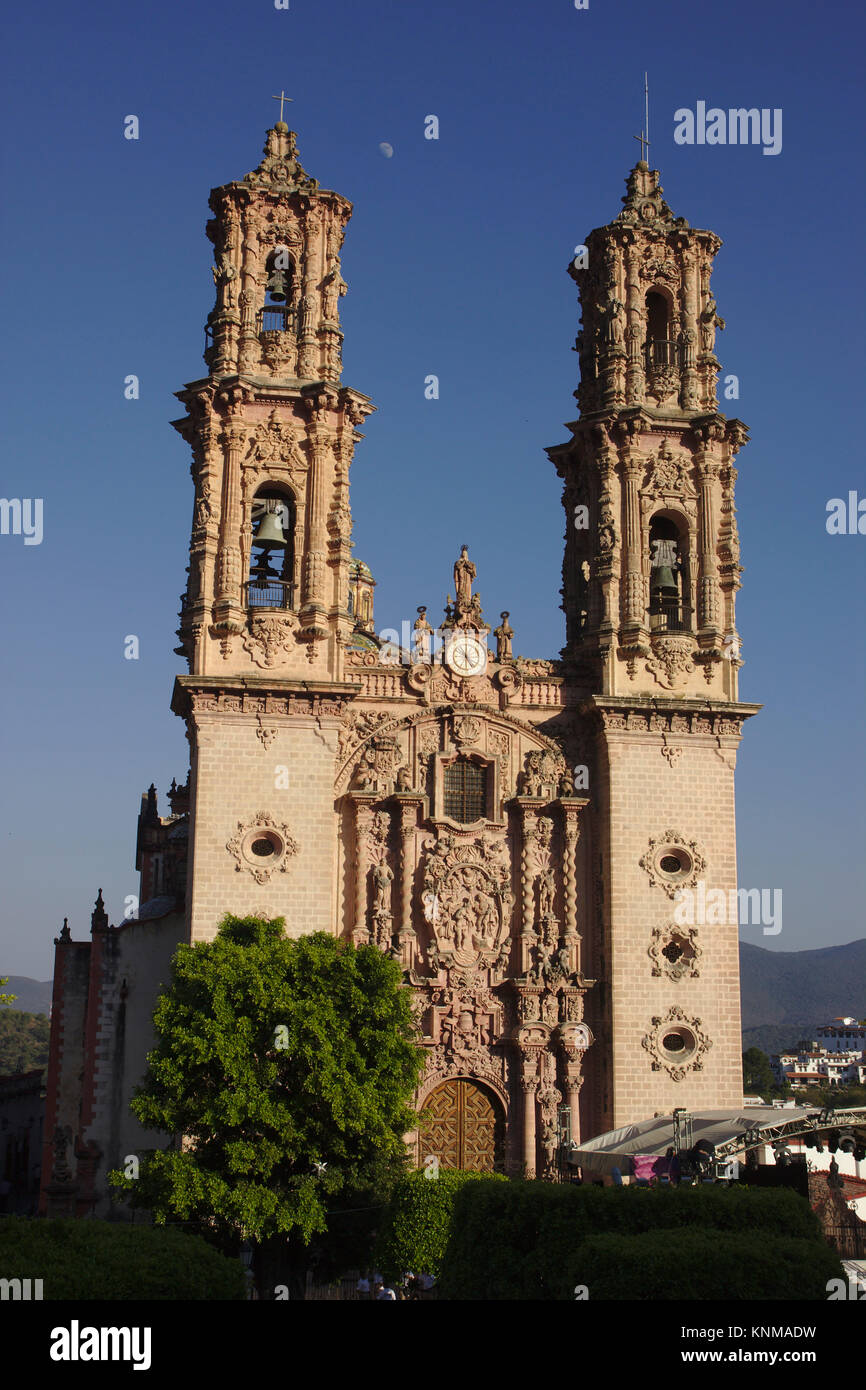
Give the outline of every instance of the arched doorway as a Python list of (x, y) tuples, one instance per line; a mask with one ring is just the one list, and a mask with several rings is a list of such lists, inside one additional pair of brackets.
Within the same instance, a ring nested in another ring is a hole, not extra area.
[(501, 1169), (504, 1153), (504, 1115), (501, 1103), (492, 1091), (474, 1080), (463, 1078), (454, 1078), (443, 1083), (432, 1092), (423, 1105), (421, 1115), (419, 1158), (422, 1165), (429, 1155), (436, 1155), (442, 1167), (484, 1171)]

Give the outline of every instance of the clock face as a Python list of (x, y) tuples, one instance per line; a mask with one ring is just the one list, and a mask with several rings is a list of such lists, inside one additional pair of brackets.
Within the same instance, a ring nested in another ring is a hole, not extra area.
[(477, 638), (466, 636), (458, 636), (453, 639), (448, 649), (447, 660), (450, 667), (459, 676), (468, 677), (480, 674), (486, 667), (486, 648)]

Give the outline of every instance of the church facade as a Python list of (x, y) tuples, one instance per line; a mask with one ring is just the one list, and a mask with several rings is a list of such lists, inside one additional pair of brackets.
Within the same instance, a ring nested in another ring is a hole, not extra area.
[(741, 1104), (738, 922), (694, 923), (682, 912), (683, 889), (737, 890), (733, 776), (742, 724), (758, 707), (739, 703), (735, 597), (740, 584), (733, 463), (747, 431), (717, 410), (716, 308), (709, 281), (720, 239), (671, 214), (655, 173), (642, 160), (630, 174), (621, 213), (591, 236), (569, 269), (581, 299), (579, 414), (566, 441), (546, 451), (563, 482), (565, 645), (558, 659), (517, 657), (507, 610), (495, 626), (481, 610), (475, 565), (465, 544), (443, 582), (451, 588), (437, 630), (420, 607), (409, 647), (375, 636), (372, 571), (351, 554), (350, 466), (373, 402), (341, 379), (341, 248), (352, 205), (304, 173), (293, 134), (281, 120), (271, 129), (257, 170), (211, 192), (215, 303), (206, 328), (205, 375), (178, 392), (185, 413), (173, 424), (189, 445), (194, 492), (189, 571), (177, 632), (189, 672), (178, 677), (171, 706), (185, 722), (191, 749), (189, 783), (171, 791), (171, 815), (160, 817), (152, 788), (139, 816), (140, 920), (110, 928), (98, 902), (90, 944), (59, 938), (42, 1209), (100, 1209), (105, 1171), (144, 1142), (125, 1106), (149, 1045), (148, 1010), (176, 942), (211, 940), (224, 913), (283, 916), (291, 936), (324, 930), (390, 953), (411, 989), (428, 1063), (416, 1099), (425, 1120), (414, 1138), (416, 1162), (554, 1176), (559, 1144), (660, 1112)]

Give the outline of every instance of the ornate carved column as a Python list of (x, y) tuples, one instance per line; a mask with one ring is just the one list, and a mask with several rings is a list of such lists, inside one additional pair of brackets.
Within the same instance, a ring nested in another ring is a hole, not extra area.
[(605, 632), (618, 624), (619, 575), (614, 563), (619, 529), (616, 525), (617, 502), (615, 494), (620, 491), (616, 468), (616, 453), (604, 428), (600, 426), (598, 434), (600, 440), (598, 452), (598, 490), (599, 543), (594, 569), (590, 584), (590, 626)]
[(698, 615), (698, 628), (718, 628), (718, 577), (716, 563), (716, 533), (713, 503), (713, 490), (719, 471), (719, 464), (704, 448), (697, 453), (696, 460), (699, 485), (699, 558)]
[(246, 431), (241, 421), (230, 417), (226, 422), (222, 435), (225, 460), (224, 464), (217, 569), (217, 593), (216, 622), (227, 632), (238, 631), (242, 620), (242, 603), (240, 570), (241, 554), (239, 546), (240, 518), (240, 462)]
[(640, 284), (639, 269), (640, 260), (637, 247), (632, 236), (625, 253), (627, 326), (626, 331), (627, 364), (626, 371), (626, 394), (627, 404), (642, 404), (645, 398), (645, 376), (642, 351), (644, 335), (644, 315)]
[(370, 935), (367, 919), (367, 878), (370, 861), (370, 836), (373, 818), (372, 804), (374, 797), (365, 798), (353, 795), (355, 815), (355, 922), (353, 933), (355, 944), (369, 943)]
[(536, 829), (538, 810), (538, 803), (530, 802), (523, 798), (515, 798), (521, 814), (521, 950), (520, 973), (524, 973), (532, 963), (532, 948), (535, 943), (533, 889), (533, 870), (530, 860)]
[(564, 917), (564, 943), (570, 948), (571, 965), (574, 972), (581, 971), (580, 948), (580, 937), (577, 918), (576, 852), (580, 834), (579, 816), (583, 807), (588, 804), (588, 798), (560, 798), (563, 821), (563, 873), (565, 910)]
[(580, 1091), (583, 1083), (582, 1068), (582, 1060), (583, 1052), (573, 1047), (568, 1046), (563, 1048), (563, 1053), (565, 1058), (566, 1088), (567, 1103), (570, 1110), (572, 1143), (580, 1144), (580, 1118), (579, 1103)]
[(643, 576), (641, 560), (641, 532), (638, 484), (644, 470), (644, 465), (633, 446), (628, 446), (623, 459), (622, 470), (624, 489), (623, 506), (625, 569), (624, 620), (626, 627), (639, 627), (645, 625)]
[(399, 794), (395, 798), (400, 804), (400, 900), (399, 939), (403, 968), (408, 969), (413, 963), (414, 947), (416, 935), (412, 922), (412, 891), (415, 868), (415, 833), (418, 817), (418, 808), (422, 803), (422, 798)]
[(308, 520), (307, 545), (303, 571), (303, 605), (300, 616), (306, 636), (314, 640), (327, 634), (324, 626), (326, 557), (327, 547), (327, 500), (330, 489), (330, 471), (328, 466), (330, 438), (322, 425), (317, 422), (311, 426), (309, 445), (311, 464), (310, 488), (311, 498)]
[(535, 1178), (537, 1166), (536, 1141), (536, 1094), (538, 1081), (537, 1070), (537, 1061), (534, 1057), (524, 1058), (521, 1080), (521, 1086), (523, 1098), (523, 1159), (525, 1176)]
[(303, 291), (300, 303), (300, 324), (298, 374), (301, 379), (317, 379), (319, 375), (316, 331), (318, 326), (318, 297), (316, 287), (321, 269), (319, 265), (321, 220), (311, 208), (307, 214), (305, 226), (305, 247)]
[(258, 236), (259, 228), (258, 208), (249, 203), (242, 213), (243, 237), (241, 252), (242, 258), (241, 289), (239, 300), (241, 315), (238, 354), (238, 368), (240, 372), (251, 372), (261, 363), (260, 346), (256, 332), (256, 314), (259, 290), (260, 252)]

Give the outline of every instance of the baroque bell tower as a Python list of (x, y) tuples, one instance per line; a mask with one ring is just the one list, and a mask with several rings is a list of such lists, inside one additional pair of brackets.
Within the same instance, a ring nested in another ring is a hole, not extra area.
[[(212, 190), (207, 233), (214, 246), (215, 303), (206, 323), (204, 359), (209, 373), (177, 393), (187, 412), (174, 426), (191, 447), (194, 495), (188, 587), (181, 599), (178, 653), (187, 656), (189, 675), (178, 678), (172, 707), (186, 720), (192, 747), (191, 826), (188, 907), (192, 939), (212, 936), (222, 912), (244, 908), (242, 887), (263, 886), (289, 872), (298, 843), (291, 832), (291, 813), (306, 820), (306, 870), (280, 898), (279, 906), (308, 930), (332, 928), (332, 851), (312, 846), (318, 831), (329, 847), (333, 809), (324, 796), (332, 781), (322, 730), (336, 727), (354, 687), (343, 684), (344, 650), (356, 624), (350, 600), (351, 565), (349, 471), (360, 423), (375, 408), (366, 396), (342, 384), (339, 303), (346, 289), (339, 254), (352, 204), (307, 175), (299, 160), (295, 135), (281, 119), (268, 131), (262, 162), (243, 178)], [(273, 815), (276, 786), (281, 813)]]
[[(737, 702), (740, 644), (734, 618), (741, 571), (734, 502), (735, 456), (748, 437), (743, 423), (719, 413), (715, 332), (723, 327), (709, 283), (721, 239), (675, 216), (664, 200), (658, 174), (642, 159), (631, 172), (620, 215), (589, 235), (568, 269), (580, 293), (578, 420), (570, 424), (571, 440), (547, 451), (563, 481), (566, 533), (562, 594), (567, 627), (563, 663), (572, 695), (595, 728), (595, 762), (590, 789), (596, 819), (595, 944), (597, 1064), (602, 1067), (598, 1128), (674, 1109), (742, 1103), (734, 794), (734, 766), (743, 722), (760, 707)], [(690, 906), (712, 889), (726, 909), (708, 922)]]

